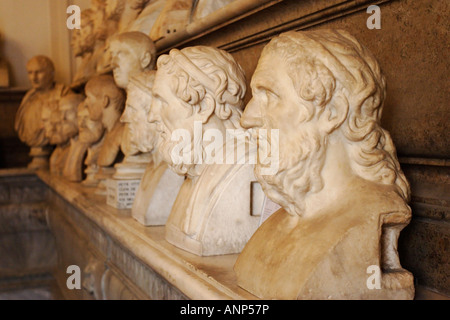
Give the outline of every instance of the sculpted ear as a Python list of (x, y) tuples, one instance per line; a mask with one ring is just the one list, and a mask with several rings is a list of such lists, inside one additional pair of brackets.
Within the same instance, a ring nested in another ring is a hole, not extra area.
[(348, 101), (344, 94), (340, 93), (336, 93), (333, 98), (325, 107), (324, 111), (320, 114), (319, 119), (320, 128), (326, 133), (330, 133), (339, 127), (345, 120), (347, 118), (349, 106)]
[(141, 57), (140, 64), (141, 64), (141, 68), (144, 69), (150, 64), (152, 58), (150, 53), (149, 52), (145, 52)]
[(103, 101), (103, 109), (107, 108), (109, 106), (110, 100), (108, 96), (104, 96)]
[(204, 98), (200, 101), (200, 109), (198, 113), (201, 122), (205, 124), (214, 112), (215, 110), (215, 100), (208, 94), (206, 94)]

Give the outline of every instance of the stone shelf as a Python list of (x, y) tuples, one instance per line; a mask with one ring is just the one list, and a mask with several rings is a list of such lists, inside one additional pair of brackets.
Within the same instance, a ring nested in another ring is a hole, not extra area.
[[(160, 277), (169, 286), (176, 289), (181, 295), (176, 298), (202, 299), (256, 299), (256, 297), (237, 286), (233, 267), (238, 254), (207, 257), (199, 257), (177, 248), (167, 242), (164, 238), (164, 226), (146, 227), (140, 224), (132, 218), (130, 209), (124, 209), (120, 210), (107, 205), (105, 196), (96, 194), (92, 188), (85, 187), (78, 183), (71, 183), (57, 176), (53, 176), (46, 171), (38, 171), (37, 176), (51, 189), (50, 202), (59, 202), (58, 208), (66, 206), (71, 209), (59, 210), (59, 214), (67, 214), (71, 216), (68, 220), (84, 222), (77, 226), (82, 229), (82, 233), (89, 234), (88, 244), (97, 246), (104, 255), (110, 268), (122, 274), (144, 293), (153, 299), (162, 299), (153, 289), (146, 288), (144, 284), (149, 278)], [(117, 256), (126, 255), (126, 261), (117, 262)], [(145, 266), (134, 273), (129, 270), (137, 270), (135, 264)], [(147, 274), (142, 274), (142, 270), (148, 270)], [(122, 254), (114, 254), (118, 249)], [(95, 238), (103, 240), (96, 242)], [(49, 215), (54, 214), (51, 209)], [(122, 264), (127, 266), (126, 271)]]

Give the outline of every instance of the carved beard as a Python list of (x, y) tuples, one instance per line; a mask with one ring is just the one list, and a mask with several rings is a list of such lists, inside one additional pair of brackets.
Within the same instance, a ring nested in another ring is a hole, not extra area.
[(66, 120), (64, 121), (63, 119), (62, 123), (57, 124), (54, 129), (49, 139), (49, 143), (52, 144), (57, 145), (61, 145), (68, 142), (68, 141), (78, 133), (78, 128), (76, 124)]
[(130, 129), (131, 142), (140, 152), (145, 153), (153, 151), (158, 142), (157, 141), (156, 129), (154, 123), (149, 123), (145, 120), (138, 122), (134, 123), (128, 126), (129, 131)]
[[(326, 145), (326, 138), (316, 131), (309, 128), (307, 130), (299, 128), (298, 135), (289, 141), (281, 141), (279, 148), (280, 152), (279, 157), (279, 168), (277, 173), (273, 175), (262, 175), (260, 170), (264, 167), (259, 163), (255, 166), (255, 176), (260, 183), (266, 195), (273, 201), (277, 203), (285, 209), (291, 215), (297, 214), (301, 216), (304, 212), (304, 199), (307, 193), (311, 192), (315, 193), (321, 190), (323, 186), (320, 173), (324, 164)], [(270, 141), (267, 142), (270, 147)]]
[[(191, 140), (191, 148), (190, 153), (191, 157), (188, 163), (184, 162), (180, 163), (174, 163), (172, 156), (172, 152), (174, 149), (180, 142), (176, 141), (171, 141), (171, 133), (167, 127), (161, 122), (160, 125), (163, 129), (164, 134), (164, 138), (160, 137), (158, 140), (158, 151), (162, 157), (163, 161), (165, 161), (174, 172), (178, 174), (187, 176), (192, 179), (193, 178), (200, 175), (200, 166), (196, 164), (199, 162), (194, 159), (194, 139), (193, 128), (186, 129), (190, 132)], [(202, 145), (202, 153), (204, 151)]]
[(85, 124), (80, 125), (79, 128), (79, 140), (80, 142), (90, 146), (100, 140), (105, 130), (101, 122), (88, 119)]

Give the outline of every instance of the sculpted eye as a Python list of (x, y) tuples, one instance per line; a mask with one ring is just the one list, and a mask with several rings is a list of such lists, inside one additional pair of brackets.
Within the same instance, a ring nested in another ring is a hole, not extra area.
[(279, 96), (274, 92), (270, 90), (266, 90), (266, 93), (269, 98), (270, 100), (270, 98), (279, 99)]
[(265, 98), (267, 95), (267, 90), (264, 88), (259, 86), (253, 89), (252, 94), (253, 96), (262, 99), (260, 98)]
[(158, 99), (160, 103), (161, 107), (166, 107), (168, 104), (163, 98), (159, 97)]
[(256, 86), (254, 92), (253, 90), (253, 95), (262, 97), (268, 100), (272, 99), (270, 98), (274, 98), (278, 99), (279, 97), (275, 92), (265, 86)]

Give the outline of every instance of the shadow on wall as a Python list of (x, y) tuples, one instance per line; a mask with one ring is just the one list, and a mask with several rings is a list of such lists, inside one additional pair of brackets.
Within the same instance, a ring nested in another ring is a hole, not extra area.
[(0, 138), (0, 168), (25, 168), (31, 160), (31, 157), (29, 156), (30, 148), (19, 140), (16, 136), (11, 138)]

